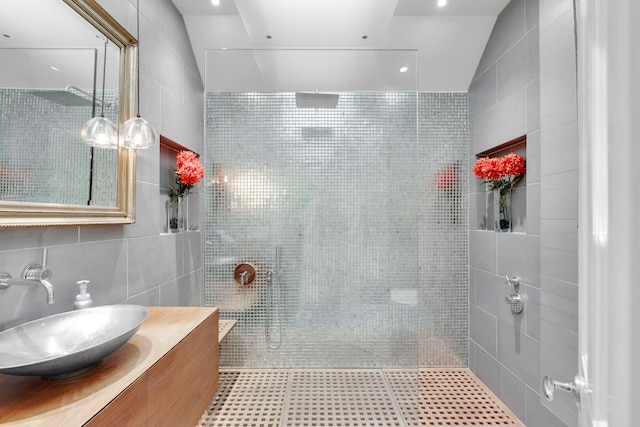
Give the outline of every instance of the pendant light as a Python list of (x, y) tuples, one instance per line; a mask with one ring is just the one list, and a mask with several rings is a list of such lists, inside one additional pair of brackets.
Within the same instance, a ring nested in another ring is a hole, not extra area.
[(108, 38), (105, 42), (103, 68), (103, 73), (101, 111), (100, 117), (93, 117), (83, 125), (81, 132), (81, 136), (84, 143), (93, 147), (114, 149), (118, 149), (118, 130), (116, 125), (110, 120), (104, 117), (106, 66), (107, 50)]
[(120, 127), (120, 138), (124, 147), (135, 149), (145, 149), (154, 147), (159, 142), (159, 135), (149, 122), (140, 117), (139, 107), (140, 99), (140, 34), (140, 17), (139, 0), (136, 1), (137, 14), (137, 33), (136, 37), (138, 41), (137, 58), (137, 91), (136, 106), (137, 116), (128, 120)]

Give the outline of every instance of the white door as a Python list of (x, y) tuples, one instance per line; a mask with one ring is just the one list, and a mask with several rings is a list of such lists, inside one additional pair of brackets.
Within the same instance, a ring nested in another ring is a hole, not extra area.
[(580, 211), (579, 215), (580, 261), (579, 339), (580, 351), (579, 372), (573, 385), (580, 400), (580, 426), (585, 427), (629, 427), (637, 425), (640, 419), (640, 394), (633, 385), (640, 384), (640, 334), (640, 317), (635, 307), (640, 296), (640, 239), (640, 168), (635, 166), (640, 163), (640, 25), (640, 3), (636, 0), (577, 0), (580, 155), (579, 164), (580, 178)]
[(580, 423), (581, 427), (607, 425), (606, 392), (603, 379), (606, 375), (606, 345), (607, 299), (606, 286), (609, 267), (608, 259), (609, 221), (609, 168), (607, 122), (608, 113), (607, 90), (606, 39), (606, 11), (598, 10), (598, 0), (579, 0), (577, 4), (578, 64), (579, 158), (579, 353), (579, 372), (575, 379), (576, 397), (580, 406)]

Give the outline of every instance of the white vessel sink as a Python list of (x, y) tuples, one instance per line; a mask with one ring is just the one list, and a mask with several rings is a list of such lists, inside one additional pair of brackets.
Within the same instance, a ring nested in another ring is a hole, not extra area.
[(50, 316), (26, 323), (4, 331), (0, 333), (0, 372), (5, 374), (42, 376), (48, 379), (61, 379), (77, 375), (96, 367), (102, 359), (116, 350), (134, 335), (140, 325), (148, 315), (148, 311), (145, 307), (133, 305), (109, 305), (62, 313)]

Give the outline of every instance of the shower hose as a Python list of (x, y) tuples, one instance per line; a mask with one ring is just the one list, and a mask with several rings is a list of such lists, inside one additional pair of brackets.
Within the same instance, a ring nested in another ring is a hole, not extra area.
[[(282, 344), (283, 333), (282, 318), (282, 292), (281, 252), (281, 246), (276, 246), (276, 273), (275, 273), (277, 285), (274, 288), (273, 279), (273, 271), (267, 271), (267, 287), (265, 325), (265, 338), (267, 346), (272, 349), (279, 349)], [(271, 335), (272, 319), (274, 316), (278, 326), (278, 335), (275, 341)]]

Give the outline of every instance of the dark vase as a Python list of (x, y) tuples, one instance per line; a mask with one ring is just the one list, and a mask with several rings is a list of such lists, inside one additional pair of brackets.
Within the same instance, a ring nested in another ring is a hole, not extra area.
[(166, 202), (167, 224), (167, 233), (176, 233), (184, 231), (186, 228), (186, 216), (185, 214), (186, 196), (179, 196), (175, 198), (171, 198)]
[(506, 188), (502, 189), (494, 189), (494, 217), (494, 230), (497, 232), (512, 232), (511, 207), (511, 188)]

